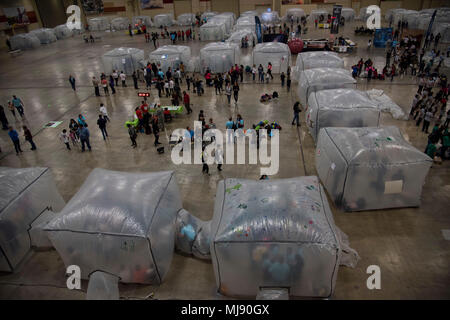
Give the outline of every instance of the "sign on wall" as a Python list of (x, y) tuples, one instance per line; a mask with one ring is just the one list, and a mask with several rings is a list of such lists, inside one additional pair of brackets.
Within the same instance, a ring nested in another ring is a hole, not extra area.
[(11, 8), (3, 8), (2, 10), (8, 21), (9, 26), (10, 25), (19, 24), (29, 24), (30, 20), (24, 7), (13, 7)]
[(337, 34), (339, 31), (339, 27), (341, 16), (342, 6), (340, 5), (334, 5), (333, 10), (331, 28), (331, 34)]
[(164, 7), (163, 3), (166, 1), (160, 0), (140, 0), (141, 8), (142, 9), (153, 9), (162, 8)]

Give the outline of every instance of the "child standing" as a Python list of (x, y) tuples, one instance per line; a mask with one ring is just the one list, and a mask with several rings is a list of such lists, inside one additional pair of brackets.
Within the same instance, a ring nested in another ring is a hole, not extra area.
[(69, 142), (69, 134), (68, 134), (66, 129), (65, 129), (61, 132), (60, 136), (60, 140), (65, 144), (67, 149), (70, 150), (71, 150)]

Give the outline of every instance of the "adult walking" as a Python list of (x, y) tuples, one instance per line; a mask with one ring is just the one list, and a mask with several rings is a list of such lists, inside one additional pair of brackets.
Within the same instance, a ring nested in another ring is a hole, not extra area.
[(235, 104), (237, 104), (239, 91), (240, 90), (239, 87), (238, 82), (236, 81), (233, 86), (233, 92), (234, 96)]
[(232, 88), (229, 82), (226, 86), (225, 91), (226, 97), (227, 95), (228, 104), (232, 103), (231, 102)]
[(107, 120), (101, 115), (99, 115), (99, 117), (97, 121), (97, 124), (102, 133), (104, 141), (105, 139), (106, 141), (106, 137), (108, 137), (108, 132), (107, 134), (106, 126)]
[(109, 85), (111, 89), (113, 95), (114, 94), (116, 93), (115, 88), (115, 83), (114, 79), (112, 75), (110, 75), (109, 78)]
[(15, 151), (16, 151), (16, 155), (18, 155), (23, 152), (21, 149), (20, 144), (19, 135), (16, 130), (14, 130), (12, 126), (11, 127), (10, 125), (8, 134), (14, 145)]
[(90, 133), (87, 127), (87, 124), (83, 125), (80, 125), (79, 131), (79, 135), (82, 147), (82, 152), (86, 151), (85, 150), (85, 146), (86, 144), (88, 148), (90, 152), (91, 150), (91, 146), (89, 141)]
[(152, 121), (152, 129), (155, 137), (154, 146), (156, 147), (161, 144), (159, 141), (159, 132), (158, 117), (155, 115), (154, 114)]
[(21, 117), (22, 119), (24, 116), (24, 105), (23, 101), (19, 98), (17, 96), (13, 95), (12, 103), (17, 110), (19, 114)]
[(76, 91), (76, 84), (75, 86), (76, 81), (74, 77), (71, 75), (69, 75), (69, 82), (73, 90)]
[(10, 101), (8, 101), (8, 108), (13, 115), (15, 120), (16, 118), (17, 120), (15, 112), (15, 108), (12, 102)]
[(300, 107), (299, 106), (300, 103), (298, 101), (294, 104), (293, 109), (294, 113), (294, 117), (292, 121), (292, 125), (294, 125), (295, 121), (298, 127), (300, 126), (299, 119), (299, 114), (301, 111)]
[(108, 96), (109, 95), (108, 84), (108, 80), (107, 82), (106, 78), (107, 77), (103, 78), (102, 77), (101, 84), (104, 90), (105, 96)]
[(137, 135), (135, 127), (130, 124), (127, 124), (128, 129), (128, 133), (132, 142), (132, 147), (135, 148), (137, 147), (137, 143), (136, 141)]
[(190, 98), (189, 94), (185, 91), (183, 91), (183, 101), (188, 114), (192, 113), (192, 110), (190, 106)]
[(272, 65), (270, 61), (268, 64), (267, 70), (268, 68), (267, 73), (271, 78), (271, 80), (273, 80), (272, 69)]
[(135, 70), (132, 75), (133, 82), (135, 90), (136, 89), (137, 90), (139, 89), (138, 84), (138, 80)]
[(26, 127), (28, 126), (23, 126), (25, 140), (29, 142), (31, 146), (31, 150), (36, 150), (37, 148), (33, 140), (33, 137), (31, 131)]
[(3, 106), (0, 105), (0, 121), (2, 124), (2, 129), (4, 130), (8, 130), (8, 128), (9, 124), (5, 113), (4, 110)]
[(119, 76), (116, 70), (113, 70), (112, 76), (115, 82), (115, 86), (119, 86), (118, 85)]
[(126, 76), (123, 71), (121, 71), (120, 76), (121, 81), (122, 83), (122, 87), (126, 87)]
[(95, 78), (97, 77), (93, 77), (92, 79), (92, 83), (94, 87), (94, 90), (95, 94), (97, 97), (100, 96), (99, 85), (99, 81)]

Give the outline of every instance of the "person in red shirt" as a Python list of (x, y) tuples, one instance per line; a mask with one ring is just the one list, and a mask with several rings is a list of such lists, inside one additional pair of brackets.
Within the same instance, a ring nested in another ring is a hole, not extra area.
[(139, 121), (138, 127), (138, 131), (140, 131), (143, 125), (143, 115), (142, 110), (138, 107), (136, 107), (135, 112), (136, 115)]
[(192, 113), (192, 109), (190, 107), (190, 98), (188, 94), (187, 95), (186, 91), (183, 91), (183, 101), (188, 114)]
[(141, 110), (143, 114), (144, 115), (149, 112), (149, 108), (148, 104), (144, 101), (142, 101), (142, 103), (140, 107)]

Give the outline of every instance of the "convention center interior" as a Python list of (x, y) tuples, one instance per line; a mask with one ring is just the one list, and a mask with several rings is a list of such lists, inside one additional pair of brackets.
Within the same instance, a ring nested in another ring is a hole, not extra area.
[(450, 0), (4, 0), (0, 1), (0, 267), (0, 300), (209, 300), (232, 301), (255, 300), (450, 300), (450, 147), (448, 98), (450, 86)]

